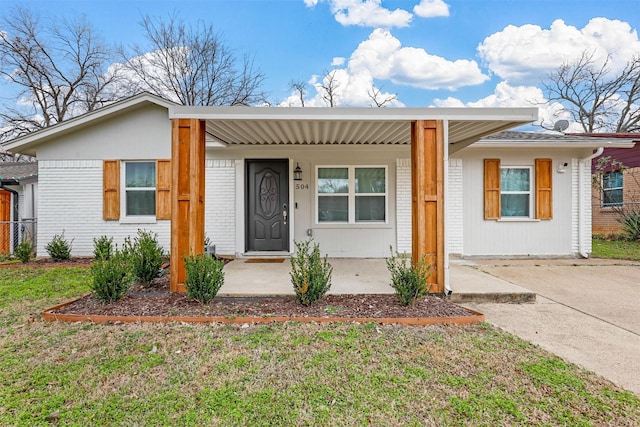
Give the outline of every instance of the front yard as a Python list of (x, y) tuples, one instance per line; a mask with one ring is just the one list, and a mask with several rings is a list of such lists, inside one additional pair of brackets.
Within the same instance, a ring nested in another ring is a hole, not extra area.
[(598, 238), (594, 238), (592, 244), (592, 257), (597, 258), (622, 259), (640, 261), (640, 241), (610, 240)]
[(252, 325), (119, 324), (111, 325), (44, 323), (37, 315), (42, 309), (87, 292), (88, 269), (83, 268), (51, 269), (0, 269), (0, 425), (9, 425), (143, 425), (452, 425), (599, 425), (634, 426), (640, 424), (640, 401), (638, 397), (515, 337), (484, 324), (471, 327), (410, 327), (346, 324), (286, 324)]

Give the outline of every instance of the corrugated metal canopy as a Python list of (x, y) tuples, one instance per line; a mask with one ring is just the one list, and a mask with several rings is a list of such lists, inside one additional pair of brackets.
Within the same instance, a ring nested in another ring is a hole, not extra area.
[(457, 151), (487, 135), (531, 122), (537, 118), (537, 108), (388, 108), (267, 108), (245, 107), (191, 107), (178, 106), (170, 108), (170, 118), (188, 118), (205, 120), (208, 140), (230, 145), (333, 144), (410, 144), (411, 122), (418, 120), (445, 120), (448, 124), (448, 138), (451, 153)]

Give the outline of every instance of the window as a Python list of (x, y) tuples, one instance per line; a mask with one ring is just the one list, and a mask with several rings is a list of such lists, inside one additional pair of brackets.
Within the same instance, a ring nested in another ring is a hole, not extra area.
[(386, 167), (374, 166), (351, 166), (329, 167), (319, 166), (317, 170), (317, 184), (316, 188), (317, 210), (317, 223), (384, 223), (387, 219), (387, 196)]
[(156, 162), (125, 162), (125, 216), (154, 216), (156, 212)]
[(531, 193), (531, 168), (527, 167), (501, 167), (500, 185), (501, 191), (500, 195), (501, 199), (501, 217), (530, 217)]
[(535, 159), (535, 166), (501, 166), (501, 159), (484, 159), (484, 220), (500, 220), (501, 218), (549, 220), (553, 219), (553, 180), (552, 159)]
[(614, 207), (623, 205), (623, 173), (620, 171), (612, 171), (614, 172), (609, 172), (603, 175), (602, 180), (602, 207)]

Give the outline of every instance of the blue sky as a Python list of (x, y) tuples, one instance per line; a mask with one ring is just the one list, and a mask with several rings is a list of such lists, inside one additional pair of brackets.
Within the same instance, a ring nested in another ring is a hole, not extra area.
[(634, 54), (640, 53), (637, 30), (640, 23), (640, 11), (637, 0), (388, 0), (252, 0), (168, 1), (148, 0), (22, 1), (2, 0), (3, 9), (20, 4), (45, 17), (59, 17), (75, 13), (84, 14), (107, 41), (127, 45), (134, 43), (144, 44), (144, 36), (139, 24), (142, 15), (165, 17), (174, 11), (187, 21), (202, 19), (212, 24), (229, 46), (239, 53), (252, 55), (266, 77), (264, 89), (268, 92), (270, 102), (275, 105), (296, 105), (287, 85), (293, 79), (310, 83), (307, 105), (323, 105), (313, 86), (326, 71), (337, 70), (341, 105), (360, 106), (371, 105), (366, 93), (371, 86), (386, 94), (397, 94), (396, 106), (420, 107), (433, 106), (513, 106), (545, 101), (539, 82), (563, 61), (570, 61), (587, 48), (601, 54), (614, 53), (612, 67), (620, 67)]

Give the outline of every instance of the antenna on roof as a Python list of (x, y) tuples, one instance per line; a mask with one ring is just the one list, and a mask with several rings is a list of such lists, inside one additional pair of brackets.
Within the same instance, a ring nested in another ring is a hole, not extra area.
[(566, 120), (562, 119), (557, 121), (556, 121), (554, 125), (553, 130), (559, 132), (564, 132), (569, 126), (569, 122)]

